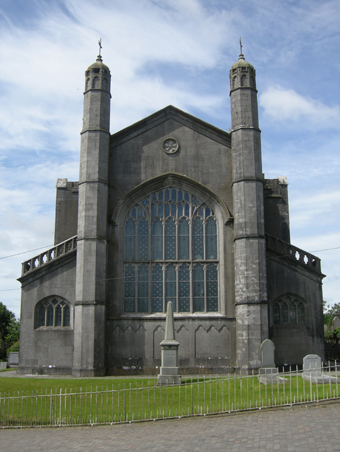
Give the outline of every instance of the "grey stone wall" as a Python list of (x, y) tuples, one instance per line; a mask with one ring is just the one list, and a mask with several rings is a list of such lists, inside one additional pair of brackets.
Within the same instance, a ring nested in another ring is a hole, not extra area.
[[(53, 373), (60, 374), (71, 374), (73, 362), (73, 323), (74, 317), (73, 308), (75, 300), (75, 267), (76, 261), (74, 252), (33, 271), (28, 275), (20, 278), (22, 285), (20, 343), (19, 364), (18, 373), (47, 374)], [(71, 305), (71, 322), (70, 327), (37, 327), (36, 312), (35, 308), (38, 302), (53, 295), (66, 299)]]
[[(322, 275), (318, 272), (314, 272), (293, 264), (282, 258), (268, 254), (267, 259), (268, 291), (269, 311), (269, 338), (275, 343), (275, 361), (276, 365), (290, 364), (293, 365), (302, 363), (303, 357), (309, 354), (318, 354), (324, 361), (324, 340), (322, 306)], [(304, 301), (305, 309), (305, 325), (274, 325), (273, 318), (273, 305), (275, 301), (285, 296), (296, 297)]]
[(290, 243), (289, 207), (288, 198), (288, 183), (285, 177), (274, 179), (264, 179), (264, 206), (265, 228), (265, 232), (270, 235), (286, 242)]
[(57, 244), (66, 240), (71, 237), (77, 235), (78, 207), (78, 182), (68, 182), (67, 179), (58, 179), (56, 187), (56, 200), (55, 223), (54, 244)]
[[(214, 316), (183, 316), (176, 314), (175, 319), (175, 338), (180, 343), (179, 350), (180, 373), (207, 373), (211, 372), (224, 373), (233, 372), (235, 363), (235, 321), (218, 315)], [(161, 354), (160, 343), (164, 338), (165, 314), (119, 320), (108, 318), (106, 328), (107, 333), (106, 358), (107, 374), (130, 374), (143, 373), (156, 374), (161, 362)]]

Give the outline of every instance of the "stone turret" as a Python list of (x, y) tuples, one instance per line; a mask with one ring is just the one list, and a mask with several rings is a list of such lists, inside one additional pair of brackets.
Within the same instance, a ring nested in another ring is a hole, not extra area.
[(104, 375), (105, 325), (106, 282), (107, 238), (108, 172), (110, 134), (109, 130), (110, 114), (110, 70), (102, 61), (100, 53), (95, 63), (88, 68), (85, 73), (85, 84), (83, 118), (83, 128), (81, 134), (80, 170), (79, 181), (78, 229), (76, 283), (75, 328), (74, 335), (74, 357), (73, 374), (79, 376)]
[(235, 286), (237, 361), (236, 366), (241, 373), (248, 373), (261, 366), (260, 344), (268, 337), (268, 317), (266, 285), (266, 257), (264, 221), (263, 186), (260, 132), (258, 120), (257, 92), (256, 87), (256, 75), (254, 67), (245, 60), (241, 47), (241, 52), (238, 60), (232, 67), (230, 71), (230, 86), (232, 129), (233, 190), (234, 208), (234, 245), (235, 267)]

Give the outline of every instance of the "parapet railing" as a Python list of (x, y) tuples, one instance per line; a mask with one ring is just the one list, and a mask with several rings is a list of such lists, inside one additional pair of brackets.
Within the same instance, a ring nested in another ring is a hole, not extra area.
[(306, 268), (321, 272), (321, 267), (319, 258), (305, 251), (290, 244), (272, 236), (266, 234), (266, 246), (268, 250), (272, 251), (282, 257), (299, 264)]
[(77, 236), (74, 236), (69, 239), (56, 245), (52, 248), (22, 263), (22, 276), (33, 270), (42, 266), (64, 255), (69, 253), (77, 248)]

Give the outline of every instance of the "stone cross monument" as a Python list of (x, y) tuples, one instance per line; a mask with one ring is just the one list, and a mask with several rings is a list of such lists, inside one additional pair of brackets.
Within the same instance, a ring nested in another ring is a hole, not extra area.
[(165, 335), (164, 340), (160, 343), (161, 349), (161, 364), (160, 373), (158, 376), (157, 381), (159, 385), (171, 384), (181, 384), (181, 376), (179, 375), (178, 356), (178, 352), (179, 342), (175, 340), (174, 320), (172, 303), (170, 300), (167, 305), (166, 322), (165, 331)]

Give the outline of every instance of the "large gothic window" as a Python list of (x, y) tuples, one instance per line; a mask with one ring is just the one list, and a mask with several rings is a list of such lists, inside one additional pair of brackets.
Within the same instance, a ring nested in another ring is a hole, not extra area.
[(172, 301), (175, 312), (218, 312), (218, 264), (217, 241), (217, 223), (213, 210), (205, 203), (192, 194), (178, 188), (167, 188), (150, 194), (139, 202), (128, 212), (125, 222), (124, 267), (124, 311), (130, 313), (146, 313), (165, 312), (167, 302)]

